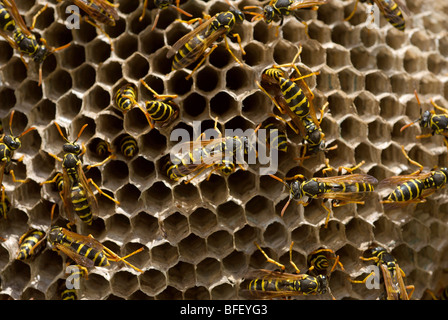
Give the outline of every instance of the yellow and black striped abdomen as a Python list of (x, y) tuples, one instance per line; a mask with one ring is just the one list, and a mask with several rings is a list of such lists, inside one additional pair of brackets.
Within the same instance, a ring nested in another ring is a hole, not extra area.
[(17, 257), (18, 260), (23, 260), (28, 259), (31, 255), (35, 253), (37, 248), (35, 248), (39, 241), (43, 239), (45, 235), (45, 232), (38, 230), (33, 230), (25, 237), (20, 245), (19, 250)]
[(363, 183), (358, 183), (342, 184), (343, 190), (343, 192), (354, 192), (358, 193), (367, 192), (373, 192), (374, 190), (374, 185), (367, 183), (361, 182)]
[(89, 225), (93, 224), (92, 223), (93, 217), (90, 205), (87, 198), (87, 193), (83, 186), (79, 183), (74, 183), (71, 189), (71, 194), (70, 194), (73, 207), (75, 213), (79, 216), (81, 220)]
[(110, 265), (110, 264), (104, 253), (77, 241), (71, 241), (70, 244), (71, 248), (78, 254), (87, 258), (93, 262), (95, 266), (105, 267)]
[(271, 148), (276, 145), (276, 149), (283, 152), (286, 152), (288, 147), (286, 134), (282, 131), (275, 127), (275, 125), (271, 123), (268, 123), (264, 128), (269, 131), (268, 132), (267, 138), (267, 142)]
[(118, 90), (117, 91), (114, 97), (114, 100), (116, 105), (121, 111), (126, 112), (130, 110), (134, 105), (134, 104), (137, 99), (137, 94), (135, 85), (129, 83), (127, 84), (126, 84)]
[(188, 66), (192, 63), (207, 49), (206, 42), (203, 32), (191, 38), (184, 46), (183, 45), (175, 55), (172, 64), (172, 70), (178, 70)]
[(249, 284), (248, 289), (251, 291), (296, 291), (294, 283), (295, 281), (282, 280), (276, 279), (253, 279)]
[(403, 14), (397, 3), (393, 0), (376, 0), (381, 3), (381, 6), (384, 14), (388, 22), (392, 24), (393, 26), (399, 30), (403, 31), (405, 28), (405, 20), (403, 16)]
[(131, 158), (135, 156), (138, 152), (138, 145), (136, 140), (131, 136), (126, 136), (121, 139), (120, 144), (120, 150), (122, 154), (126, 157)]
[(419, 198), (421, 196), (425, 186), (423, 181), (419, 179), (412, 179), (400, 185), (388, 196), (386, 200), (392, 201), (399, 202), (407, 201)]
[(308, 115), (310, 111), (309, 106), (309, 102), (306, 96), (301, 88), (295, 83), (289, 79), (281, 78), (280, 81), (280, 88), (285, 100), (292, 112), (300, 118), (302, 118)]
[(158, 122), (165, 122), (169, 120), (173, 115), (175, 111), (171, 105), (167, 103), (160, 101), (147, 101), (146, 104), (146, 108), (150, 118), (155, 121)]
[(15, 21), (11, 15), (4, 6), (4, 5), (1, 1), (0, 3), (0, 28), (4, 30), (5, 31), (13, 32), (16, 28), (16, 26)]

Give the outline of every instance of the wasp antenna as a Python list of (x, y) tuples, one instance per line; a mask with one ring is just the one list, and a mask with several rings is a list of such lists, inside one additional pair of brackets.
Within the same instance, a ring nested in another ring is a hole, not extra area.
[(287, 202), (283, 208), (281, 212), (281, 216), (282, 218), (284, 214), (291, 201), (292, 198), (290, 196)]
[(16, 110), (12, 110), (11, 113), (9, 123), (9, 127), (10, 135), (13, 136), (12, 129), (12, 122), (15, 111)]
[(414, 94), (416, 98), (417, 102), (419, 105), (420, 107), (421, 105), (420, 100), (418, 96), (417, 90), (414, 90)]
[(30, 127), (30, 128), (20, 134), (18, 137), (19, 138), (23, 136), (29, 132), (36, 129), (35, 127)]
[(411, 126), (418, 121), (418, 119), (410, 123), (403, 126), (400, 130), (400, 132), (404, 131), (405, 129)]
[(80, 130), (78, 134), (76, 139), (73, 141), (75, 142), (79, 139), (84, 130), (88, 125), (89, 124), (85, 124)]
[(269, 176), (274, 179), (281, 182), (282, 183), (287, 187), (288, 187), (287, 183), (285, 181), (278, 177), (274, 175), (272, 175), (270, 174)]
[(68, 140), (62, 132), (61, 128), (57, 122), (54, 122), (56, 126), (58, 131), (59, 131), (59, 133), (63, 138), (66, 142), (70, 142)]

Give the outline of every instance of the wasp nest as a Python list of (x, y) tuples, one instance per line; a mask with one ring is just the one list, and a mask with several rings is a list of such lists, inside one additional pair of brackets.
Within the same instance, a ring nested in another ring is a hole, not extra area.
[[(427, 168), (447, 165), (447, 150), (440, 135), (419, 140), (414, 137), (422, 132), (417, 124), (400, 133), (400, 127), (420, 117), (420, 108), (413, 93), (417, 90), (424, 109), (431, 107), (430, 98), (446, 108), (448, 61), (448, 6), (442, 1), (407, 1), (410, 13), (405, 32), (394, 29), (382, 15), (378, 28), (368, 28), (366, 4), (360, 3), (352, 19), (344, 21), (353, 9), (354, 1), (331, 0), (316, 11), (305, 10), (299, 14), (308, 26), (288, 15), (278, 30), (262, 20), (251, 22), (251, 15), (233, 30), (239, 34), (246, 54), (242, 55), (237, 43), (230, 41), (230, 48), (244, 65), (237, 64), (221, 42), (189, 80), (185, 79), (192, 69), (171, 72), (171, 60), (166, 58), (169, 48), (194, 27), (175, 20), (182, 17), (174, 8), (161, 10), (156, 29), (151, 28), (158, 11), (150, 1), (145, 17), (140, 21), (144, 1), (119, 0), (116, 26), (104, 28), (111, 41), (89, 23), (81, 20), (79, 30), (65, 27), (67, 1), (26, 0), (16, 2), (29, 26), (32, 16), (47, 3), (49, 7), (38, 17), (35, 30), (54, 48), (71, 42), (69, 47), (50, 55), (43, 64), (43, 82), (39, 87), (37, 69), (31, 61), (27, 68), (5, 39), (0, 38), (1, 114), (4, 124), (8, 123), (11, 110), (16, 110), (12, 129), (17, 133), (33, 125), (35, 129), (22, 138), (23, 145), (15, 154), (16, 159), (23, 155), (23, 161), (13, 164), (17, 177), (30, 179), (25, 183), (14, 183), (9, 175), (4, 176), (3, 183), (12, 206), (7, 219), (1, 222), (0, 235), (6, 239), (0, 246), (1, 297), (5, 299), (59, 299), (61, 281), (65, 279), (65, 256), (47, 248), (28, 261), (15, 260), (19, 238), (31, 227), (47, 230), (52, 223), (66, 223), (63, 213), (50, 222), (50, 213), (53, 202), (63, 206), (57, 188), (52, 184), (39, 185), (61, 171), (61, 164), (48, 154), (62, 155), (63, 141), (54, 124), (54, 120), (67, 129), (69, 139), (73, 140), (83, 125), (89, 124), (79, 139), (87, 148), (82, 163), (93, 164), (104, 160), (93, 151), (100, 140), (109, 142), (117, 157), (101, 166), (92, 168), (86, 173), (102, 190), (119, 201), (120, 206), (98, 194), (100, 214), (91, 226), (77, 224), (77, 233), (90, 234), (122, 257), (142, 247), (143, 251), (130, 257), (128, 261), (145, 271), (141, 274), (121, 263), (91, 270), (88, 278), (81, 281), (80, 298), (88, 299), (237, 299), (242, 279), (250, 268), (272, 268), (254, 244), (258, 243), (273, 258), (289, 266), (289, 244), (294, 241), (293, 254), (295, 263), (304, 269), (308, 253), (320, 247), (330, 248), (338, 254), (345, 270), (336, 268), (328, 282), (335, 299), (376, 299), (379, 292), (351, 282), (347, 278), (360, 278), (366, 263), (358, 259), (373, 241), (385, 245), (397, 259), (406, 274), (405, 283), (415, 285), (414, 299), (426, 298), (425, 289), (437, 290), (447, 284), (445, 271), (448, 267), (447, 220), (448, 199), (443, 188), (414, 209), (385, 213), (377, 198), (368, 200), (365, 205), (351, 204), (334, 209), (327, 228), (324, 224), (326, 213), (315, 200), (305, 208), (292, 203), (282, 218), (280, 213), (290, 194), (282, 184), (250, 167), (245, 170), (239, 168), (227, 177), (216, 171), (207, 179), (200, 179), (188, 184), (171, 181), (163, 169), (164, 159), (176, 142), (169, 138), (173, 129), (182, 128), (192, 132), (194, 120), (201, 122), (202, 128), (213, 128), (215, 117), (221, 129), (254, 128), (270, 117), (275, 108), (271, 100), (255, 85), (263, 70), (272, 65), (290, 63), (301, 45), (302, 51), (297, 66), (303, 74), (320, 71), (319, 75), (305, 79), (315, 95), (314, 104), (320, 109), (328, 100), (329, 106), (321, 124), (329, 143), (339, 147), (325, 154), (332, 166), (351, 166), (365, 160), (360, 170), (381, 180), (390, 176), (415, 171), (400, 151), (403, 144), (410, 156)], [(125, 82), (136, 84), (140, 101), (153, 99), (151, 93), (140, 83), (141, 78), (159, 94), (176, 94), (180, 109), (179, 117), (168, 126), (151, 129), (140, 108), (134, 108), (124, 115), (114, 107), (113, 95)], [(324, 153), (305, 160), (300, 168), (296, 158), (300, 157), (300, 138), (288, 128), (288, 151), (280, 155), (277, 176), (282, 177), (300, 173), (309, 178), (325, 167)], [(181, 8), (196, 17), (228, 10), (226, 1), (181, 0)], [(139, 150), (131, 159), (119, 153), (120, 140), (128, 134), (136, 139)], [(254, 0), (239, 0), (231, 3), (242, 10), (245, 6), (262, 4)], [(298, 297), (306, 299), (329, 299), (329, 295)]]

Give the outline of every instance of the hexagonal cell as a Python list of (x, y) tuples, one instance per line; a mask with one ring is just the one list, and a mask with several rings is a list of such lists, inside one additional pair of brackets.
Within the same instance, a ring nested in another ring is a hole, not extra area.
[[(133, 79), (138, 80), (146, 76), (149, 70), (149, 64), (147, 60), (142, 56), (139, 54), (134, 54), (133, 56), (129, 58), (127, 62), (123, 68), (123, 71), (124, 75), (128, 77)], [(122, 78), (117, 75), (122, 73), (121, 72), (116, 72), (112, 73), (118, 78)], [(117, 66), (119, 66), (121, 71), (121, 64), (117, 63)], [(120, 79), (117, 79), (113, 82), (115, 82)]]
[[(84, 281), (84, 294), (89, 297), (93, 299), (99, 299), (103, 298), (110, 293), (111, 287), (110, 282), (101, 275), (96, 273), (90, 273), (88, 281)], [(117, 280), (116, 284), (120, 290), (120, 285)]]
[(154, 269), (150, 269), (145, 271), (142, 275), (139, 276), (139, 286), (141, 290), (149, 296), (153, 297), (160, 293), (160, 292), (166, 288), (167, 282), (165, 275), (161, 271)]
[(178, 212), (176, 212), (171, 214), (163, 220), (163, 226), (165, 230), (167, 235), (167, 239), (169, 239), (171, 243), (176, 243), (188, 235), (190, 231), (189, 229), (188, 220), (185, 216)]
[(259, 226), (263, 226), (267, 224), (273, 218), (274, 214), (274, 208), (272, 202), (268, 199), (264, 197), (260, 196), (256, 196), (246, 203), (245, 210), (245, 215), (247, 220), (249, 224)]
[(229, 176), (228, 181), (228, 185), (230, 190), (230, 194), (238, 199), (247, 199), (255, 193), (255, 183), (256, 183), (254, 174), (248, 171), (239, 170)]
[(126, 59), (131, 56), (134, 52), (138, 51), (138, 41), (137, 37), (134, 36), (129, 34), (125, 34), (116, 41), (114, 47), (114, 51), (118, 57), (122, 59)]
[(178, 245), (179, 251), (180, 257), (181, 255), (183, 261), (186, 261), (195, 264), (205, 258), (206, 254), (206, 240), (197, 235), (192, 233), (180, 241)]
[(86, 52), (85, 56), (87, 61), (90, 61), (97, 64), (105, 61), (109, 58), (111, 54), (110, 45), (107, 43), (103, 41), (99, 40), (96, 40), (91, 43), (85, 47)]
[(217, 260), (213, 258), (206, 258), (196, 265), (196, 283), (199, 285), (203, 285), (208, 287), (212, 284), (217, 282), (222, 276), (222, 270), (221, 263)]
[[(167, 270), (177, 264), (179, 259), (179, 253), (178, 248), (171, 245), (170, 243), (166, 242), (151, 249), (151, 262), (156, 270)], [(164, 226), (167, 226), (166, 222)], [(168, 232), (168, 227), (167, 230)]]
[(366, 124), (362, 122), (358, 119), (354, 117), (348, 116), (340, 123), (341, 131), (341, 137), (345, 140), (352, 145), (355, 145), (361, 141), (364, 141), (367, 137), (367, 131), (368, 129)]
[(109, 106), (111, 97), (109, 93), (101, 87), (97, 85), (95, 85), (84, 98), (84, 103), (86, 110), (88, 110), (92, 112), (97, 113), (101, 111)]
[(17, 86), (19, 84), (27, 77), (27, 69), (23, 62), (18, 58), (12, 58), (14, 59), (10, 59), (8, 63), (6, 64), (2, 70), (5, 81), (11, 85)]
[(160, 181), (154, 183), (151, 187), (142, 193), (142, 197), (145, 202), (145, 208), (153, 212), (161, 212), (165, 208), (167, 208), (169, 203), (172, 203), (172, 193), (171, 189), (162, 182)]

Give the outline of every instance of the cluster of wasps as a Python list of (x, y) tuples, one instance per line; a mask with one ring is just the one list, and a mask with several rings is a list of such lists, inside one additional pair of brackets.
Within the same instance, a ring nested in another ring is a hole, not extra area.
[[(20, 238), (17, 259), (24, 260), (36, 255), (47, 240), (51, 247), (69, 257), (80, 269), (79, 277), (87, 277), (88, 269), (97, 266), (109, 266), (109, 261), (122, 262), (139, 272), (143, 272), (125, 259), (143, 250), (139, 249), (124, 257), (120, 257), (91, 236), (85, 236), (70, 230), (76, 221), (75, 215), (84, 223), (90, 225), (98, 212), (98, 204), (91, 185), (102, 195), (119, 205), (118, 201), (101, 190), (92, 179), (86, 179), (85, 171), (103, 164), (114, 156), (109, 143), (102, 141), (96, 145), (96, 154), (107, 157), (104, 161), (84, 168), (81, 159), (86, 149), (77, 143), (86, 125), (81, 128), (75, 140), (71, 142), (66, 138), (60, 126), (55, 122), (58, 131), (65, 141), (62, 158), (49, 154), (62, 165), (62, 172), (44, 183), (53, 183), (57, 185), (66, 216), (70, 222), (67, 228), (52, 225), (48, 231), (31, 229)], [(339, 167), (337, 176), (327, 175), (334, 169), (326, 158), (325, 177), (307, 178), (300, 174), (282, 179), (274, 175), (270, 175), (289, 189), (289, 198), (281, 213), (282, 217), (292, 200), (306, 207), (314, 198), (329, 201), (333, 207), (351, 204), (364, 204), (365, 198), (372, 195), (377, 185), (396, 188), (382, 200), (385, 208), (394, 209), (426, 201), (427, 197), (447, 184), (448, 168), (437, 169), (424, 173), (422, 166), (408, 156), (403, 147), (403, 152), (407, 159), (419, 169), (411, 174), (387, 178), (379, 183), (373, 176), (353, 172), (362, 166), (362, 162), (353, 167)], [(320, 118), (316, 113), (313, 93), (304, 80), (319, 73), (313, 73), (303, 76), (295, 64), (301, 53), (301, 46), (291, 63), (273, 66), (263, 71), (256, 84), (271, 100), (281, 115), (272, 114), (269, 120), (258, 126), (254, 133), (262, 126), (269, 131), (269, 147), (282, 152), (287, 151), (286, 124), (303, 139), (300, 162), (321, 152), (325, 153), (338, 147), (328, 146), (321, 125), (328, 103), (320, 108)], [(298, 12), (303, 9), (316, 10), (332, 0), (269, 0), (264, 6), (244, 6), (244, 12), (232, 6), (227, 11), (186, 21), (189, 25), (198, 24), (195, 28), (177, 41), (169, 50), (166, 57), (172, 60), (172, 71), (180, 70), (197, 63), (186, 79), (190, 79), (217, 46), (218, 41), (224, 40), (225, 48), (239, 65), (245, 65), (230, 49), (228, 38), (237, 42), (243, 55), (245, 54), (239, 33), (232, 33), (235, 25), (243, 23), (247, 15), (253, 16), (251, 22), (262, 20), (269, 24), (280, 20), (278, 27), (282, 25), (284, 18), (291, 15), (305, 24)], [(334, 250), (323, 248), (312, 252), (308, 257), (308, 270), (303, 274), (292, 260), (292, 242), (290, 248), (290, 262), (296, 274), (286, 273), (284, 265), (272, 259), (256, 244), (258, 248), (269, 262), (279, 267), (281, 271), (257, 270), (248, 274), (246, 278), (251, 280), (245, 292), (252, 298), (272, 298), (329, 293), (328, 279), (337, 266), (345, 270)], [(227, 137), (220, 133), (218, 139), (200, 139), (200, 143), (189, 142), (190, 150), (166, 161), (164, 168), (169, 179), (188, 183), (206, 170), (210, 170), (208, 177), (217, 171), (226, 176), (238, 169), (235, 160), (237, 152), (248, 154), (254, 147), (249, 139), (237, 136)], [(42, 81), (42, 64), (49, 54), (67, 48), (70, 44), (57, 48), (49, 48), (42, 37), (38, 40), (25, 24), (13, 0), (1, 0), (0, 5), (0, 34), (23, 56), (29, 56), (40, 65), (39, 85)], [(115, 107), (125, 115), (131, 108), (137, 107), (143, 112), (152, 130), (156, 126), (167, 127), (180, 115), (180, 106), (174, 101), (178, 95), (163, 95), (156, 92), (141, 79), (141, 84), (151, 92), (155, 99), (139, 104), (136, 84), (127, 83), (114, 93)], [(404, 273), (393, 256), (382, 246), (371, 246), (361, 260), (374, 261), (381, 270), (386, 299), (410, 299), (414, 290), (413, 286), (406, 286), (403, 279)], [(87, 15), (83, 18), (108, 37), (101, 25), (113, 26), (118, 18), (117, 5), (104, 0), (73, 0)], [(421, 138), (436, 134), (443, 135), (448, 148), (448, 110), (438, 106), (432, 100), (433, 107), (443, 112), (424, 111), (419, 119), (403, 127), (402, 131), (418, 121), (423, 128), (433, 129), (431, 134), (416, 137)], [(373, 0), (389, 22), (400, 31), (405, 29), (404, 11), (406, 7), (397, 0)], [(0, 151), (2, 155), (1, 176), (13, 161), (13, 151), (20, 147), (20, 138), (35, 128), (30, 128), (18, 136), (13, 136), (11, 129), (14, 110), (10, 116), (10, 134), (1, 136)], [(180, 0), (155, 0), (154, 4), (159, 11), (151, 28), (156, 28), (161, 9), (171, 8), (188, 17), (193, 16), (180, 8)], [(138, 152), (137, 142), (133, 137), (127, 136), (120, 141), (120, 150), (126, 157), (134, 157)], [(5, 218), (11, 204), (2, 185), (1, 210)], [(327, 213), (325, 223), (326, 228), (332, 211), (322, 202), (320, 203)], [(75, 297), (73, 291), (64, 291), (63, 298), (70, 299)], [(38, 16), (44, 11), (45, 6), (33, 18), (32, 30)], [(363, 280), (350, 280), (354, 283), (365, 283), (372, 273)], [(140, 21), (145, 16), (147, 4), (145, 0)], [(15, 182), (26, 182), (15, 178), (12, 169), (10, 173)], [(293, 68), (293, 74), (285, 73), (284, 68)], [(347, 19), (351, 18), (360, 0), (356, 0), (353, 12)], [(56, 205), (51, 210), (52, 221)], [(216, 120), (214, 129), (219, 132)]]

